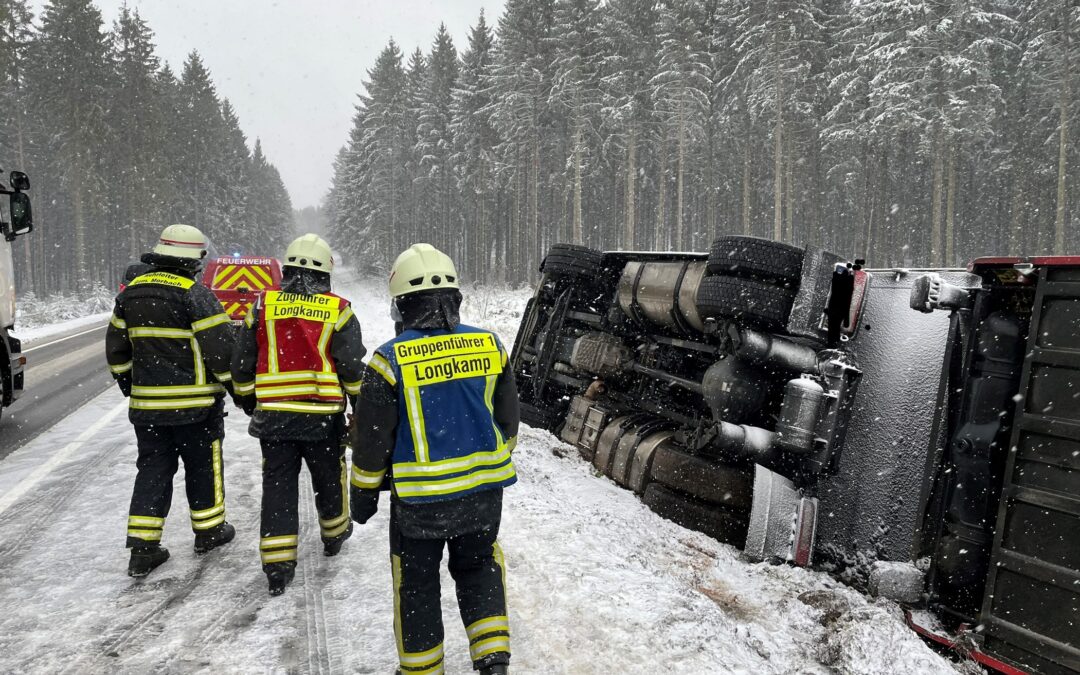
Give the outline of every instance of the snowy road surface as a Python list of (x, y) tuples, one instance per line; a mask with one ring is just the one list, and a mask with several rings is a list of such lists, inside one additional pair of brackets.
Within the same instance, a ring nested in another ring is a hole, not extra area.
[[(110, 389), (0, 462), (0, 672), (132, 673), (177, 672), (392, 673), (395, 666), (385, 498), (377, 518), (357, 530), (338, 558), (322, 557), (311, 493), (302, 491), (299, 576), (283, 597), (269, 598), (257, 559), (260, 452), (242, 414), (229, 415), (225, 445), (227, 509), (239, 535), (231, 545), (198, 558), (192, 553), (184, 493), (179, 480), (163, 541), (174, 557), (143, 581), (126, 578), (125, 517), (134, 471), (135, 441), (120, 394)], [(743, 563), (736, 550), (662, 520), (545, 433), (524, 429), (515, 457), (521, 481), (507, 492), (502, 542), (507, 558), (514, 673), (940, 673), (954, 670), (905, 628), (896, 605), (872, 601), (820, 573), (790, 567)], [(466, 319), (499, 330), (505, 340), (512, 340), (525, 295), (484, 291), (470, 295)], [(371, 348), (392, 335), (385, 296), (371, 286), (357, 284), (341, 291), (354, 302)], [(464, 633), (456, 616), (452, 582), (444, 572), (447, 673), (470, 673)]]
[(40, 328), (15, 332), (22, 340), (23, 352), (27, 359), (24, 394), (9, 408), (5, 408), (0, 415), (0, 459), (45, 430), (110, 386), (112, 379), (107, 370), (101, 367), (104, 350), (103, 343), (107, 318), (98, 316), (64, 323), (57, 331)]

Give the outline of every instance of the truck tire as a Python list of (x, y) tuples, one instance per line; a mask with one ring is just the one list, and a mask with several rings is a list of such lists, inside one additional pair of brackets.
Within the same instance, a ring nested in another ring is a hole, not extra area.
[(724, 236), (716, 239), (712, 244), (706, 270), (708, 274), (725, 275), (771, 280), (783, 284), (799, 285), (805, 253), (804, 249), (779, 242), (755, 237), (743, 236)]
[(684, 527), (701, 532), (718, 540), (741, 548), (745, 544), (748, 522), (746, 515), (702, 502), (691, 497), (683, 495), (656, 483), (647, 485), (642, 499), (647, 506), (659, 515)]
[(554, 434), (562, 421), (562, 417), (552, 411), (540, 408), (530, 404), (522, 402), (519, 406), (521, 422), (531, 427), (548, 431)]
[(587, 247), (569, 244), (553, 244), (549, 250), (540, 267), (540, 272), (564, 277), (589, 278), (595, 277), (600, 271), (603, 256), (601, 252)]
[(702, 318), (732, 318), (768, 330), (781, 330), (786, 324), (791, 311), (795, 295), (795, 290), (762, 280), (724, 276), (708, 276), (701, 281), (696, 300), (698, 310)]
[(744, 468), (721, 464), (680, 451), (669, 443), (658, 448), (652, 460), (651, 475), (654, 481), (688, 494), (708, 503), (746, 511), (751, 507), (753, 492), (753, 476)]

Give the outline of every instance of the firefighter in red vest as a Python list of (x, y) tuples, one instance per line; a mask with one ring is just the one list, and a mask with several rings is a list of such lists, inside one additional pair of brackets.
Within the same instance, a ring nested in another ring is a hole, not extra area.
[(298, 514), (298, 479), (303, 459), (311, 475), (325, 556), (335, 556), (351, 533), (344, 443), (346, 397), (354, 403), (364, 368), (361, 329), (348, 301), (330, 292), (333, 261), (329, 244), (312, 233), (293, 240), (286, 252), (280, 291), (268, 291), (255, 302), (245, 320), (232, 361), (233, 386), (239, 402), (252, 418), (248, 432), (260, 439), (263, 457), (263, 484), (260, 553), (271, 595), (280, 595), (294, 577), (299, 539)]

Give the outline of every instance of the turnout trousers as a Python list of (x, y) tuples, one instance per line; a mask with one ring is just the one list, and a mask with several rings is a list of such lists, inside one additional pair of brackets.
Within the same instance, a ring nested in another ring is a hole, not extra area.
[(350, 523), (345, 448), (338, 437), (332, 434), (323, 440), (315, 441), (261, 439), (263, 457), (260, 555), (264, 568), (271, 563), (295, 562), (297, 558), (299, 524), (298, 519), (299, 477), (302, 462), (306, 462), (311, 478), (319, 520), (321, 537), (324, 544), (335, 541), (344, 535)]
[(459, 609), (470, 645), (470, 656), (476, 669), (497, 664), (508, 664), (510, 659), (509, 632), (505, 595), (505, 566), (502, 552), (497, 542), (498, 522), (491, 528), (448, 538), (411, 538), (402, 533), (392, 509), (390, 532), (390, 543), (395, 612), (394, 627), (402, 675), (439, 675), (443, 673), (443, 645), (444, 633), (441, 608), (440, 569), (444, 546), (449, 552), (449, 571), (455, 583)]
[(196, 534), (210, 529), (225, 522), (224, 487), (222, 448), (224, 429), (223, 418), (216, 415), (202, 422), (173, 426), (135, 426), (138, 448), (137, 473), (128, 516), (127, 548), (150, 546), (160, 543), (165, 520), (170, 510), (174, 477), (182, 459), (192, 528)]

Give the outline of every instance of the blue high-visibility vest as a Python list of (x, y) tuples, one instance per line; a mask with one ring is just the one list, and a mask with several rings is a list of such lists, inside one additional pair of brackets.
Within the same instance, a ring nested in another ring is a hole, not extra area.
[(491, 332), (461, 324), (453, 330), (409, 330), (378, 348), (368, 364), (398, 390), (399, 418), (395, 448), (392, 455), (393, 489), (398, 498), (409, 503), (431, 502), (457, 498), (473, 492), (506, 487), (517, 481), (511, 457), (512, 440), (505, 437), (494, 417), (493, 396), (498, 377), (508, 365), (508, 357), (497, 337)]

